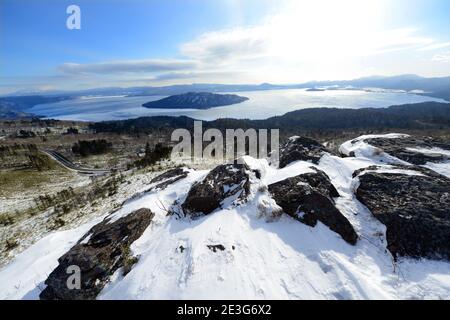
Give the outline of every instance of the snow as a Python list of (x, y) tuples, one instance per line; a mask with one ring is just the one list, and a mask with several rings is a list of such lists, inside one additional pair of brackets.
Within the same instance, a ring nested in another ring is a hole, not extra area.
[(375, 170), (366, 170), (359, 175), (359, 176), (372, 172), (382, 173), (399, 174), (407, 175), (420, 176), (426, 176), (426, 175), (418, 171), (412, 170), (400, 169), (387, 165), (383, 167)]
[[(194, 220), (180, 216), (167, 214), (169, 210), (177, 211), (178, 204), (183, 202), (192, 184), (203, 179), (209, 171), (190, 169), (187, 178), (177, 181), (165, 189), (146, 192), (138, 189), (137, 196), (125, 203), (123, 207), (110, 216), (112, 222), (139, 208), (150, 208), (155, 214), (153, 222), (131, 248), (133, 254), (141, 258), (125, 277), (119, 269), (97, 299), (450, 299), (450, 262), (401, 258), (396, 264), (386, 247), (385, 228), (355, 197), (354, 191), (359, 179), (351, 176), (355, 170), (381, 164), (384, 171), (406, 174), (420, 174), (412, 170), (395, 169), (386, 163), (398, 163), (387, 154), (374, 153), (364, 140), (371, 136), (363, 136), (353, 143), (347, 142), (340, 148), (343, 153), (355, 152), (355, 157), (342, 158), (325, 153), (317, 165), (303, 161), (297, 161), (282, 169), (276, 169), (263, 159), (243, 158), (249, 168), (260, 170), (261, 180), (250, 174), (250, 194), (247, 201), (238, 205), (231, 205), (231, 201), (225, 200), (223, 207), (206, 216)], [(357, 244), (352, 246), (320, 222), (313, 228), (303, 224), (284, 214), (267, 192), (267, 185), (302, 173), (313, 172), (312, 166), (324, 170), (341, 196), (336, 199), (336, 206), (354, 227), (359, 236)], [(57, 264), (57, 258), (66, 252), (98, 219), (72, 230), (56, 232), (39, 241), (17, 257), (13, 262), (0, 271), (0, 299), (37, 299), (43, 281)], [(226, 250), (213, 252), (206, 246), (222, 244)], [(404, 136), (397, 134), (388, 136), (392, 138)]]
[(444, 161), (446, 162), (436, 163), (428, 162), (424, 165), (423, 166), (447, 177), (450, 178), (450, 161)]
[(251, 170), (257, 170), (261, 172), (261, 181), (268, 185), (298, 175), (302, 173), (306, 173), (315, 172), (311, 167), (315, 166), (312, 163), (303, 161), (296, 161), (281, 169), (277, 169), (269, 165), (267, 159), (255, 159), (249, 156), (245, 156), (241, 159), (248, 165)]
[(116, 221), (122, 217), (134, 211), (144, 207), (150, 208), (155, 215), (154, 221), (158, 222), (165, 219), (165, 215), (167, 215), (167, 211), (171, 204), (177, 199), (183, 201), (193, 182), (203, 179), (207, 175), (208, 171), (204, 170), (195, 171), (191, 170), (186, 179), (183, 179), (170, 185), (165, 190), (154, 190), (135, 198), (131, 201), (127, 203), (120, 209), (109, 216), (109, 223)]
[[(447, 161), (443, 161), (438, 163), (434, 162), (427, 162), (423, 167), (430, 169), (438, 173), (450, 178), (450, 162), (448, 159)], [(433, 148), (422, 148), (416, 147), (418, 148), (405, 148), (409, 151), (426, 154), (427, 155), (441, 155), (445, 156), (450, 157), (450, 150), (447, 150), (435, 147)]]
[(388, 134), (381, 134), (363, 135), (357, 138), (345, 142), (340, 146), (339, 151), (343, 154), (349, 156), (351, 151), (360, 151), (362, 144), (365, 140), (379, 138), (393, 139), (400, 138), (405, 138), (410, 136), (406, 134), (396, 133), (390, 133)]
[(389, 163), (398, 164), (409, 165), (409, 163), (401, 160), (388, 154), (384, 152), (380, 149), (369, 144), (364, 141), (368, 139), (379, 138), (395, 139), (400, 138), (409, 137), (409, 135), (397, 133), (389, 133), (391, 134), (368, 135), (364, 135), (352, 140), (346, 142), (341, 145), (339, 149), (340, 153), (349, 156), (353, 153), (355, 157), (366, 158), (371, 160), (377, 164), (384, 164)]
[(420, 148), (416, 147), (418, 148), (406, 148), (406, 150), (418, 153), (429, 154), (433, 155), (433, 154), (450, 156), (450, 150), (447, 150), (440, 148), (435, 147), (431, 148)]

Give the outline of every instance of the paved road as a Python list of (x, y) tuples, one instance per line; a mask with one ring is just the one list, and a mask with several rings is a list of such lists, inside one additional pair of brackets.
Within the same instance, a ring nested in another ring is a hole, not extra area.
[(100, 175), (105, 174), (110, 172), (110, 170), (106, 169), (101, 169), (89, 168), (81, 167), (75, 164), (65, 157), (59, 153), (53, 150), (47, 149), (43, 150), (39, 150), (41, 151), (48, 155), (56, 161), (58, 162), (65, 167), (72, 170), (76, 171), (81, 174), (96, 175)]

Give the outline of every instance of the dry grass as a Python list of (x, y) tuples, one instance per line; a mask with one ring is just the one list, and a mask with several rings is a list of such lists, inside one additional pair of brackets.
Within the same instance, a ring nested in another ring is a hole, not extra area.
[(7, 197), (12, 193), (23, 192), (34, 189), (37, 190), (41, 187), (46, 185), (55, 183), (57, 181), (66, 179), (71, 173), (58, 165), (56, 165), (52, 169), (44, 171), (39, 171), (32, 169), (6, 170), (0, 171), (0, 184), (3, 188), (0, 188), (0, 196)]

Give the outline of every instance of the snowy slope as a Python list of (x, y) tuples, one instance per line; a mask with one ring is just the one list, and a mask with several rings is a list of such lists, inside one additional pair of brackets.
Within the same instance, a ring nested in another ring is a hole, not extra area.
[[(141, 207), (149, 208), (156, 214), (153, 222), (140, 238), (132, 244), (133, 255), (140, 255), (139, 261), (124, 278), (120, 269), (100, 294), (99, 299), (400, 299), (433, 298), (450, 299), (450, 262), (402, 258), (394, 264), (391, 254), (386, 250), (385, 227), (355, 198), (353, 191), (359, 182), (351, 176), (355, 170), (376, 164), (397, 163), (397, 159), (373, 150), (361, 139), (356, 143), (343, 143), (341, 152), (354, 152), (357, 157), (343, 158), (326, 154), (315, 166), (326, 173), (340, 194), (335, 204), (352, 224), (360, 238), (355, 246), (350, 245), (334, 232), (320, 222), (313, 228), (303, 224), (286, 215), (271, 215), (280, 209), (267, 193), (267, 185), (301, 173), (311, 172), (311, 162), (297, 161), (282, 169), (276, 169), (268, 165), (267, 161), (244, 157), (251, 169), (259, 169), (262, 175), (260, 180), (251, 175), (251, 193), (246, 203), (236, 206), (231, 203), (209, 215), (195, 220), (166, 214), (176, 199), (182, 203), (192, 184), (206, 176), (208, 170), (190, 170), (187, 178), (178, 181), (163, 190), (148, 192), (130, 201), (113, 214), (113, 221)], [(53, 233), (26, 250), (0, 272), (0, 299), (20, 299), (37, 298), (47, 276), (57, 264), (57, 258), (68, 250), (97, 220), (73, 230)], [(213, 252), (206, 245), (223, 245), (226, 250)]]

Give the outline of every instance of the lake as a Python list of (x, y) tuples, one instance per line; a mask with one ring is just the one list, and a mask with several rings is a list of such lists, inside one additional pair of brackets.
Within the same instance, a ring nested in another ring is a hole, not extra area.
[(412, 94), (391, 92), (370, 92), (355, 90), (306, 91), (305, 89), (287, 89), (283, 90), (251, 91), (234, 93), (249, 98), (249, 100), (238, 104), (205, 110), (185, 109), (148, 109), (141, 106), (143, 103), (160, 99), (165, 96), (146, 96), (132, 97), (118, 96), (96, 97), (86, 97), (54, 103), (37, 105), (27, 111), (50, 118), (65, 120), (94, 121), (117, 120), (148, 116), (162, 115), (177, 116), (183, 115), (202, 120), (212, 120), (220, 118), (234, 118), (263, 119), (277, 115), (281, 115), (294, 110), (317, 107), (356, 108), (364, 108), (368, 107), (379, 108), (402, 104), (417, 103), (428, 101), (446, 102), (445, 100)]

